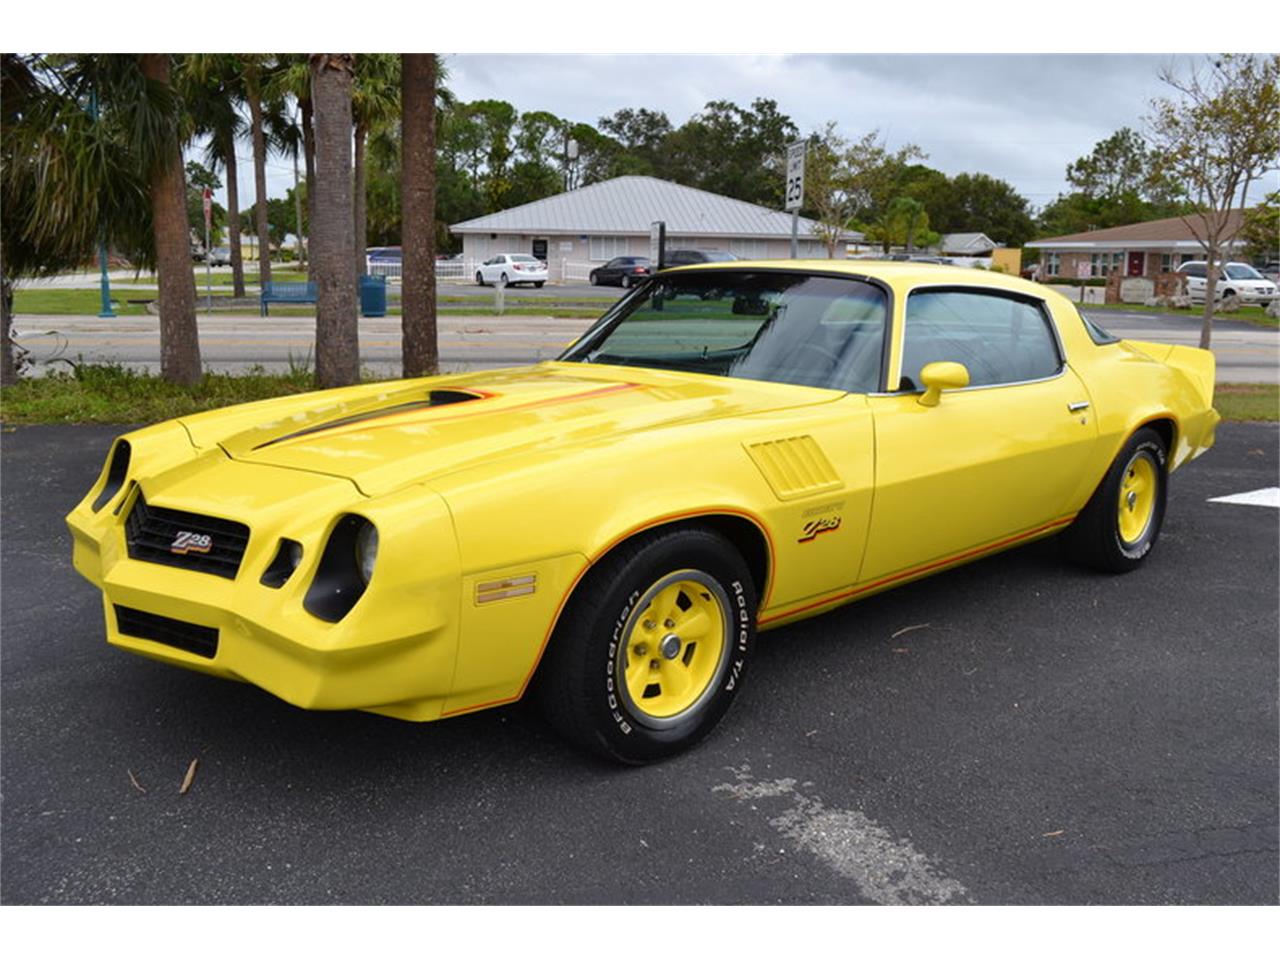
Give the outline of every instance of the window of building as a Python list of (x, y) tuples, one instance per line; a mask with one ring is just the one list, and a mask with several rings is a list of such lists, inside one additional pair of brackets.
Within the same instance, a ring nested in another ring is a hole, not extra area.
[(948, 361), (963, 363), (970, 373), (970, 386), (985, 386), (1042, 379), (1056, 374), (1062, 366), (1054, 338), (1042, 310), (1032, 302), (1005, 296), (958, 290), (932, 290), (912, 294), (907, 301), (900, 389), (923, 389), (920, 372), (928, 363)]
[(1114, 252), (1096, 253), (1090, 255), (1091, 271), (1091, 277), (1108, 277), (1112, 272), (1122, 271), (1124, 266), (1124, 252), (1119, 250)]
[(1058, 252), (1048, 252), (1045, 256), (1045, 265), (1046, 275), (1056, 277), (1061, 275), (1061, 254)]
[(607, 261), (615, 257), (627, 254), (627, 237), (597, 236), (591, 236), (589, 244), (589, 257), (591, 261)]

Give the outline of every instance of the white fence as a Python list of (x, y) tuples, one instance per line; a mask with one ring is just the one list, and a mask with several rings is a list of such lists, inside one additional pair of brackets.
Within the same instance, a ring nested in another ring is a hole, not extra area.
[(587, 282), (592, 269), (600, 264), (587, 262), (561, 261), (561, 282)]
[[(449, 260), (436, 260), (435, 269), (437, 282), (473, 283), (480, 262), (474, 260), (453, 259)], [(376, 260), (367, 257), (366, 270), (371, 276), (385, 276), (390, 284), (399, 284), (402, 279), (402, 261)]]

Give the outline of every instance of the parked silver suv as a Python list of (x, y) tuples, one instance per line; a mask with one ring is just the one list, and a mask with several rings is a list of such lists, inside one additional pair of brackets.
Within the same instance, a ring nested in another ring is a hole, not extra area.
[[(1277, 286), (1248, 264), (1237, 262), (1228, 262), (1220, 268), (1215, 295), (1216, 301), (1231, 295), (1237, 296), (1242, 303), (1268, 303), (1277, 298)], [(1191, 300), (1204, 302), (1207, 282), (1207, 261), (1189, 261), (1178, 267), (1178, 272), (1187, 277), (1187, 293)]]

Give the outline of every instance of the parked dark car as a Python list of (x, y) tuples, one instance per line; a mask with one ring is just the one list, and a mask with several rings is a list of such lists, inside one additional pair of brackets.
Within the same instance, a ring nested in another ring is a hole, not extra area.
[(733, 261), (739, 258), (727, 251), (711, 250), (673, 250), (665, 252), (664, 267), (683, 266), (693, 264)]
[(623, 256), (614, 258), (602, 266), (591, 271), (589, 278), (591, 285), (619, 285), (625, 288), (653, 274), (653, 266), (649, 258), (641, 256)]

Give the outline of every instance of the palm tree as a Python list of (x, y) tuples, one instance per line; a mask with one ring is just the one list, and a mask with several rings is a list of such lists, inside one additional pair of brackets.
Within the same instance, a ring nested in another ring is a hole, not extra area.
[(193, 134), (207, 136), (209, 141), (205, 151), (205, 162), (215, 173), (220, 165), (225, 171), (228, 239), (235, 297), (245, 297), (245, 287), (242, 252), (236, 142), (243, 134), (245, 125), (238, 108), (244, 97), (238, 64), (235, 57), (222, 54), (196, 54), (186, 56), (180, 66), (175, 79), (193, 123)]
[(317, 287), (316, 354), (316, 376), (321, 387), (341, 386), (359, 381), (359, 362), (351, 168), (352, 126), (352, 91), (356, 60), (353, 54), (310, 54), (310, 63), (315, 132), (316, 161), (315, 191), (312, 203), (311, 236), (312, 273)]
[(150, 128), (141, 131), (139, 155), (149, 176), (154, 243), (158, 276), (162, 376), (182, 384), (195, 384), (202, 376), (195, 311), (195, 289), (190, 250), (190, 226), (187, 218), (179, 102), (170, 83), (170, 54), (140, 54), (137, 62), (149, 91), (138, 99), (137, 118), (147, 121)]
[(303, 148), (307, 204), (307, 220), (309, 224), (314, 213), (313, 200), (315, 193), (315, 144), (309, 54), (283, 54), (278, 56), (267, 85), (267, 92), (272, 99), (294, 98), (298, 107)]
[(354, 124), (354, 181), (353, 186), (354, 204), (353, 217), (356, 247), (355, 258), (358, 276), (366, 271), (367, 219), (367, 189), (365, 163), (366, 147), (369, 137), (398, 118), (400, 106), (400, 56), (393, 54), (362, 54), (357, 58), (352, 100), (352, 109)]
[(433, 375), (438, 372), (438, 355), (435, 269), (435, 113), (438, 62), (436, 54), (403, 54), (401, 68), (402, 153), (401, 186), (402, 262), (402, 366), (404, 376)]
[(145, 56), (108, 54), (4, 59), (3, 210), (4, 281), (8, 292), (14, 278), (42, 275), (90, 261), (100, 241), (141, 267), (158, 266), (162, 376), (189, 384), (201, 376), (181, 149), (186, 132), (180, 103), (169, 81), (170, 60), (167, 54)]
[(243, 83), (244, 97), (250, 112), (250, 129), (253, 151), (255, 179), (255, 212), (260, 280), (263, 285), (271, 280), (271, 270), (266, 178), (267, 143), (264, 125), (264, 106), (272, 70), (271, 57), (261, 54), (237, 54)]

